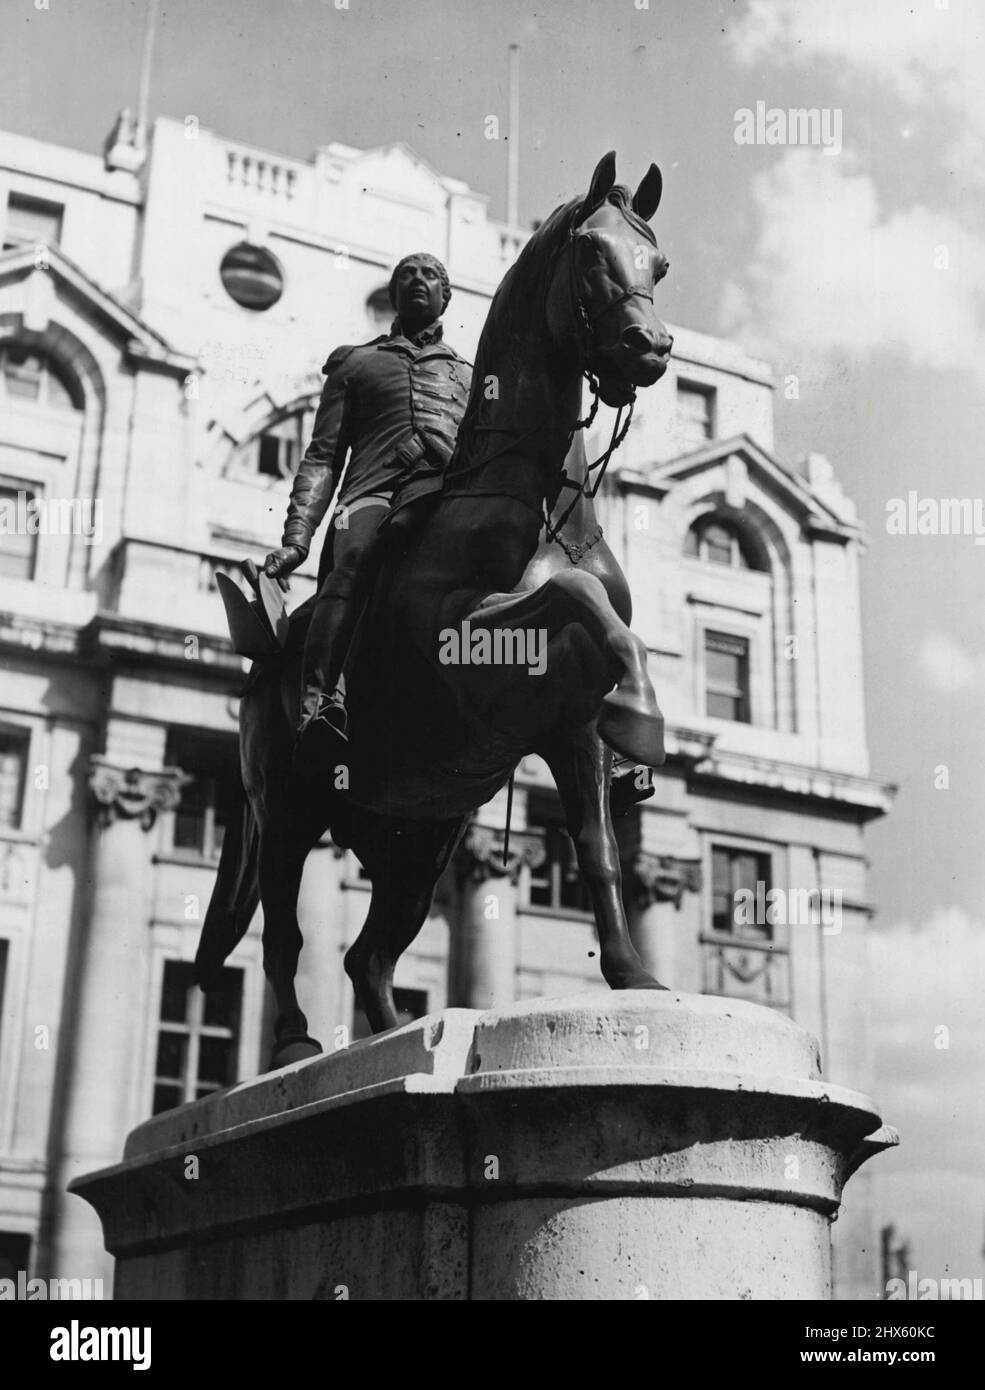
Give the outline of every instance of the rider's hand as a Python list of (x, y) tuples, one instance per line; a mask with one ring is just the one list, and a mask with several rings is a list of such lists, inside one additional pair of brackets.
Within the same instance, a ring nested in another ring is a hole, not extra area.
[(277, 579), (280, 583), (282, 588), (286, 588), (286, 576), (298, 567), (306, 557), (306, 552), (296, 545), (289, 545), (278, 549), (268, 554), (264, 562), (263, 571), (268, 577)]

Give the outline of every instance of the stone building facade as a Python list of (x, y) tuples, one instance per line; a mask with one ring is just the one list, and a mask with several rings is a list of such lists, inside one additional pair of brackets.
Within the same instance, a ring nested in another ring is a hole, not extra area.
[[(189, 976), (235, 778), (237, 696), (244, 666), (230, 650), (215, 578), (277, 542), (291, 478), (308, 436), (328, 350), (370, 337), (390, 321), (385, 288), (391, 264), (408, 250), (429, 249), (447, 263), (455, 293), (445, 323), (451, 343), (471, 356), (489, 299), (524, 236), (488, 218), (484, 197), (431, 169), (402, 144), (368, 152), (330, 143), (304, 163), (218, 137), (188, 121), (157, 120), (145, 145), (124, 112), (100, 157), (12, 135), (0, 136), (0, 805), (0, 1266), (76, 1278), (108, 1274), (95, 1215), (64, 1189), (73, 1175), (116, 1160), (126, 1132), (149, 1115), (261, 1070), (270, 1022), (256, 924), (230, 960), (223, 994), (203, 998)], [(888, 809), (889, 789), (869, 775), (864, 724), (858, 566), (864, 541), (852, 506), (821, 456), (788, 467), (773, 455), (771, 372), (727, 343), (678, 328), (671, 371), (641, 402), (601, 501), (606, 535), (627, 573), (668, 727), (669, 760), (655, 776), (655, 795), (620, 824), (628, 907), (641, 953), (672, 988), (746, 997), (788, 1012), (820, 1038), (826, 1078), (866, 1089), (866, 821)], [(482, 1006), (598, 985), (593, 928), (549, 775), (535, 758), (519, 768), (509, 863), (502, 865), (503, 799), (482, 808), (396, 981), (408, 1018), (455, 1003)], [(302, 887), (302, 1003), (325, 1046), (343, 1045), (363, 1030), (340, 963), (365, 914), (368, 886), (353, 858), (326, 842), (311, 855)], [(875, 1297), (877, 1261), (865, 1173), (854, 1178), (836, 1236), (838, 1293)], [(312, 591), (317, 551), (293, 583), (297, 601)], [(738, 913), (740, 889), (759, 907)]]

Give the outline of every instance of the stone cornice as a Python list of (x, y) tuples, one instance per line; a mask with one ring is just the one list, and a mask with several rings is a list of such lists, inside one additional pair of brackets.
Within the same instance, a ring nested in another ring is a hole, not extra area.
[(898, 787), (890, 782), (823, 768), (791, 763), (764, 756), (723, 749), (717, 745), (704, 759), (693, 766), (690, 774), (695, 780), (708, 781), (796, 798), (849, 807), (864, 820), (887, 814)]
[[(191, 668), (201, 679), (218, 679), (227, 684), (231, 677), (241, 681), (243, 674), (243, 659), (233, 651), (229, 639), (206, 633), (189, 633), (154, 622), (101, 611), (80, 635), (80, 652), (86, 658), (100, 662), (110, 661), (132, 664), (178, 667), (187, 672)], [(187, 657), (186, 639), (194, 635), (198, 643), (198, 657), (192, 662)]]

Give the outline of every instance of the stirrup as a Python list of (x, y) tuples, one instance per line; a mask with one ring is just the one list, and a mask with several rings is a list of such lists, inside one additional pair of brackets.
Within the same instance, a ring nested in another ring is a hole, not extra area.
[(298, 740), (300, 741), (309, 730), (320, 725), (330, 729), (334, 735), (347, 742), (347, 731), (348, 716), (344, 705), (341, 701), (320, 693), (315, 708), (303, 713), (298, 728)]

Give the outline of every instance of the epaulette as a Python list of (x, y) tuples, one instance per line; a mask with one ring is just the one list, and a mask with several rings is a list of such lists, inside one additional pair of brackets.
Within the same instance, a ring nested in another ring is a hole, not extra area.
[(326, 375), (337, 366), (341, 365), (354, 350), (356, 345), (343, 345), (332, 351), (326, 360), (322, 369), (322, 373)]
[(344, 345), (337, 348), (329, 355), (322, 369), (322, 374), (327, 374), (331, 370), (340, 365), (359, 347), (375, 346), (382, 342), (386, 341), (388, 335), (383, 334), (365, 344), (351, 345)]

